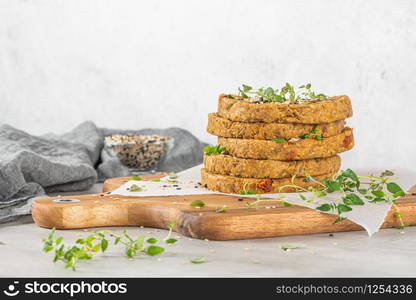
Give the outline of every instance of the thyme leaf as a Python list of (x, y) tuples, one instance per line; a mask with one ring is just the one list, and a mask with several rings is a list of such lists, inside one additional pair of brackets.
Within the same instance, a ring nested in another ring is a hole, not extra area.
[(212, 146), (213, 145), (208, 145), (203, 148), (203, 152), (204, 152), (208, 155), (217, 155), (222, 153), (225, 152), (225, 148), (220, 145)]
[(154, 256), (164, 252), (165, 248), (155, 245), (159, 241), (155, 238), (151, 237), (146, 240), (147, 246), (144, 245), (145, 236), (140, 236), (136, 239), (132, 238), (125, 229), (122, 235), (117, 235), (112, 232), (107, 230), (95, 231), (85, 238), (80, 238), (76, 240), (75, 244), (71, 245), (67, 245), (63, 243), (63, 238), (59, 237), (55, 238), (55, 227), (50, 232), (47, 237), (43, 239), (43, 251), (46, 253), (54, 251), (53, 262), (61, 261), (65, 266), (65, 268), (72, 268), (75, 272), (77, 263), (82, 260), (88, 260), (92, 259), (94, 255), (100, 251), (103, 252), (107, 251), (109, 244), (109, 239), (114, 239), (114, 246), (120, 243), (125, 246), (125, 255), (129, 258), (133, 258), (140, 253), (151, 256)]
[(323, 100), (327, 98), (327, 96), (321, 93), (316, 93), (311, 90), (311, 84), (300, 85), (296, 90), (293, 85), (287, 83), (280, 89), (275, 89), (271, 87), (263, 87), (256, 89), (248, 85), (244, 84), (238, 88), (238, 94), (241, 98), (246, 99), (252, 99), (256, 101), (267, 103), (267, 102), (276, 103), (288, 103), (292, 104), (307, 103), (313, 101), (318, 101)]

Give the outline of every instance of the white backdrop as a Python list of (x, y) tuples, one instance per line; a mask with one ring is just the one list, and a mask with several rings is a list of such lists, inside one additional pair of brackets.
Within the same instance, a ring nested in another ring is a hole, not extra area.
[(0, 121), (37, 134), (53, 131), (58, 133), (65, 132), (84, 120), (93, 120), (100, 126), (119, 128), (134, 128), (179, 126), (187, 129), (203, 140), (214, 143), (216, 139), (205, 132), (207, 113), (216, 110), (217, 95), (222, 92), (234, 92), (241, 83), (279, 86), (287, 81), (297, 85), (309, 82), (320, 92), (332, 95), (347, 94), (353, 99), (354, 117), (348, 122), (355, 128), (356, 149), (344, 155), (344, 166), (387, 166), (416, 168), (416, 1), (374, 0), (370, 1), (326, 0), (250, 0), (215, 0), (195, 1), (175, 0), (157, 1), (29, 0), (25, 1), (0, 0)]

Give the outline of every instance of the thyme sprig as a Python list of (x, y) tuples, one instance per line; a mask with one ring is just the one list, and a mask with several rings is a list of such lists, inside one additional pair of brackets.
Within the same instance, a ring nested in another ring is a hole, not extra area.
[(313, 125), (309, 133), (304, 134), (299, 137), (299, 138), (303, 139), (308, 138), (312, 138), (318, 140), (322, 140), (322, 135), (317, 129), (317, 124)]
[[(125, 255), (131, 259), (140, 253), (144, 255), (153, 256), (158, 255), (165, 251), (163, 247), (156, 245), (158, 242), (157, 238), (151, 237), (146, 240), (144, 234), (135, 239), (129, 234), (125, 228), (122, 235), (117, 235), (111, 231), (107, 230), (93, 231), (90, 235), (85, 238), (78, 238), (73, 245), (65, 245), (63, 242), (63, 237), (59, 237), (55, 238), (55, 228), (52, 228), (47, 237), (43, 239), (43, 251), (46, 252), (54, 251), (55, 254), (53, 262), (61, 261), (65, 264), (65, 268), (71, 268), (75, 271), (75, 267), (79, 260), (89, 260), (93, 258), (93, 256), (99, 252), (105, 252), (110, 244), (110, 240), (112, 240), (114, 245), (121, 244), (125, 245)], [(170, 244), (177, 242), (177, 240), (170, 237), (176, 222), (172, 222), (168, 226), (169, 231), (168, 236), (164, 239), (165, 243)]]
[(263, 87), (256, 89), (248, 85), (243, 84), (242, 86), (238, 88), (238, 95), (245, 99), (253, 99), (254, 101), (265, 102), (272, 102), (296, 104), (303, 103), (318, 101), (323, 100), (327, 98), (327, 96), (321, 93), (316, 93), (311, 90), (311, 83), (299, 86), (297, 90), (295, 90), (294, 86), (288, 83), (286, 83), (280, 90), (269, 87), (265, 88)]
[(207, 154), (208, 155), (217, 155), (225, 152), (226, 150), (225, 148), (220, 145), (212, 146), (213, 145), (208, 145), (203, 148), (203, 152)]

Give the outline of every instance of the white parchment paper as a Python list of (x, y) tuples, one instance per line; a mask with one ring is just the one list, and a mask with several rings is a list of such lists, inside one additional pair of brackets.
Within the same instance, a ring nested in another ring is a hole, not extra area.
[[(198, 185), (200, 178), (200, 171), (203, 165), (199, 165), (179, 173), (175, 183), (166, 183), (167, 177), (162, 178), (160, 182), (148, 181), (128, 181), (110, 194), (138, 197), (159, 196), (185, 195), (208, 194), (222, 194), (220, 193), (211, 191)], [(391, 205), (387, 203), (371, 203), (367, 202), (362, 206), (354, 206), (353, 210), (343, 214), (344, 217), (364, 228), (370, 236), (377, 232), (382, 224)], [(336, 199), (340, 198), (340, 194), (334, 193), (321, 198), (313, 203), (308, 203), (300, 198), (298, 193), (285, 193), (283, 194), (271, 194), (263, 195), (262, 199), (279, 197), (290, 203), (314, 209), (322, 204), (332, 202)], [(412, 185), (416, 184), (416, 172), (403, 169), (391, 169), (398, 178), (396, 181), (406, 192)], [(354, 171), (359, 175), (368, 175), (372, 174), (377, 175), (385, 170), (379, 169), (359, 169)], [(129, 190), (134, 183), (143, 189), (134, 193)], [(255, 195), (244, 195), (244, 197), (251, 197), (255, 198)], [(301, 193), (308, 198), (308, 193)]]

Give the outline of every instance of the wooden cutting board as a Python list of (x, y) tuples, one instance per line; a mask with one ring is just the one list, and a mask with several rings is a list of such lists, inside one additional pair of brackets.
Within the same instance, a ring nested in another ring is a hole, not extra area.
[[(37, 199), (34, 203), (32, 210), (33, 219), (40, 227), (63, 229), (73, 229), (108, 226), (142, 226), (166, 229), (169, 223), (173, 221), (177, 222), (174, 231), (193, 238), (216, 240), (229, 240), (274, 237), (281, 236), (363, 230), (362, 227), (346, 220), (333, 225), (336, 216), (323, 213), (307, 208), (299, 206), (285, 207), (278, 201), (260, 205), (256, 208), (247, 208), (245, 203), (254, 201), (253, 198), (247, 198), (213, 194), (181, 196), (147, 197), (130, 197), (105, 194), (125, 183), (130, 177), (108, 179), (103, 186), (103, 193), (97, 194), (62, 197), (52, 197)], [(409, 190), (410, 194), (404, 196), (398, 200), (397, 204), (406, 225), (416, 225), (416, 186)], [(398, 227), (399, 223), (392, 209), (388, 214), (382, 228)], [(202, 208), (190, 207), (190, 203), (196, 200), (201, 200), (207, 205)], [(215, 210), (226, 205), (226, 212), (222, 213)], [(163, 175), (146, 176), (146, 179), (154, 179)]]

